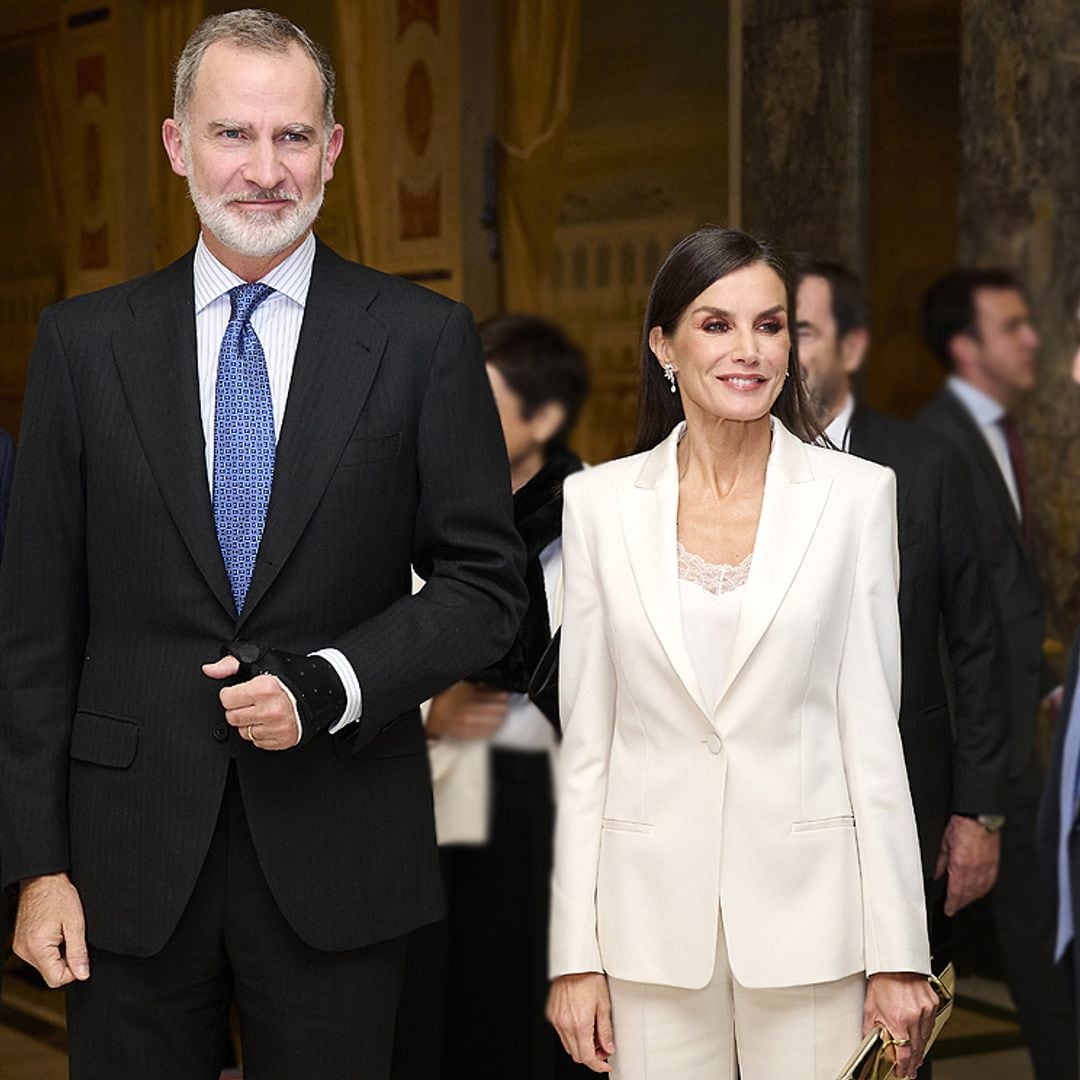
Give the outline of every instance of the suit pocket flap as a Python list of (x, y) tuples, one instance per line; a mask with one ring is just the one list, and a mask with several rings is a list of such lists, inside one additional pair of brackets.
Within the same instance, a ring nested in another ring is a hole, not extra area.
[(401, 442), (401, 431), (387, 435), (358, 437), (349, 441), (346, 445), (339, 462), (339, 467), (358, 465), (396, 457), (399, 453)]
[(135, 757), (138, 741), (138, 725), (133, 721), (96, 713), (80, 712), (75, 715), (72, 729), (69, 753), (71, 758), (96, 764), (118, 768), (129, 767)]
[(617, 832), (626, 832), (644, 834), (651, 834), (654, 830), (654, 826), (650, 824), (627, 820), (604, 817), (601, 822), (602, 831)]
[(848, 828), (854, 828), (854, 817), (850, 814), (825, 818), (795, 822), (791, 826), (791, 831), (795, 833), (817, 831), (829, 829)]

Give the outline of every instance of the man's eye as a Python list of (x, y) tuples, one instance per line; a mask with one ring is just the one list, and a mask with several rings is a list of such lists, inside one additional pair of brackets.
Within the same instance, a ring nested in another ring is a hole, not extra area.
[(241, 132), (237, 129), (225, 129), (221, 134), (225, 139), (236, 140), (241, 137)]
[(307, 135), (299, 132), (286, 132), (283, 137), (286, 142), (303, 143), (308, 141)]

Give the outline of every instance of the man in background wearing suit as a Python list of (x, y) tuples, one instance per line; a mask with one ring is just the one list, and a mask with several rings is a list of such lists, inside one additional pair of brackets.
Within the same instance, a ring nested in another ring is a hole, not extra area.
[[(1041, 808), (1039, 824), (1040, 842), (1048, 879), (1052, 885), (1056, 917), (1055, 958), (1064, 969), (1071, 984), (1076, 1036), (1080, 1048), (1080, 949), (1077, 945), (1077, 930), (1080, 926), (1080, 695), (1077, 690), (1080, 667), (1080, 637), (1073, 648), (1062, 707)], [(1072, 378), (1080, 386), (1080, 349), (1074, 356)]]
[[(22, 883), (15, 947), (54, 985), (67, 985), (71, 1077), (209, 1080), (219, 1073), (231, 1000), (239, 1005), (247, 1080), (387, 1077), (408, 932), (442, 915), (428, 763), (417, 703), (506, 653), (524, 606), (523, 554), (512, 520), (507, 459), (475, 329), (463, 305), (338, 257), (310, 233), (344, 136), (333, 120), (333, 71), (324, 52), (283, 16), (247, 9), (209, 18), (194, 32), (177, 64), (175, 114), (162, 128), (172, 169), (186, 179), (203, 227), (196, 250), (163, 271), (45, 311), (31, 363), (0, 597), (0, 814), (5, 878)], [(427, 584), (411, 597), (412, 564)]]
[(917, 418), (920, 424), (949, 440), (964, 460), (970, 479), (978, 540), (991, 574), (1004, 632), (1010, 723), (1009, 775), (999, 877), (990, 900), (1006, 978), (1031, 1052), (1038, 1080), (1075, 1080), (1077, 1057), (1063, 974), (1053, 964), (1053, 912), (1042, 880), (1036, 844), (1036, 823), (1042, 780), (1034, 742), (1040, 698), (1053, 690), (1057, 682), (1043, 659), (1044, 612), (1043, 589), (1031, 544), (1031, 511), (1023, 447), (1011, 411), (1034, 386), (1039, 338), (1031, 322), (1030, 309), (1013, 276), (1004, 271), (957, 269), (938, 280), (924, 293), (921, 316), (924, 340), (948, 373), (947, 383)]
[[(861, 284), (847, 268), (826, 259), (805, 257), (800, 261), (797, 300), (798, 350), (813, 407), (831, 442), (838, 448), (894, 469), (898, 486), (902, 663), (901, 731), (919, 833), (935, 964), (940, 966), (947, 952), (947, 925), (940, 915), (950, 916), (991, 889), (998, 871), (1000, 821), (1005, 802), (1008, 727), (1000, 660), (1000, 632), (987, 573), (979, 557), (965, 505), (965, 480), (952, 452), (943, 441), (907, 423), (871, 409), (854, 396), (852, 384), (869, 348), (866, 303)], [(953, 686), (954, 716), (950, 711), (939, 640), (943, 636)]]

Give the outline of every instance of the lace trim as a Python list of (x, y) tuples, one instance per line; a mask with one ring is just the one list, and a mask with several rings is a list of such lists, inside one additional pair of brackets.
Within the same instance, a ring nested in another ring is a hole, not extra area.
[(737, 565), (709, 563), (699, 556), (687, 550), (680, 540), (678, 544), (679, 567), (678, 572), (679, 578), (697, 585), (715, 595), (732, 591), (745, 585), (748, 579), (752, 558), (752, 552)]

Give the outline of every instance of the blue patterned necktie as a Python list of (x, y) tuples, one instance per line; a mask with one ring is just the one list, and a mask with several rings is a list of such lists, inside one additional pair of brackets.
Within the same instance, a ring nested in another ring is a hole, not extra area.
[(215, 396), (213, 509), (217, 533), (238, 614), (243, 610), (264, 526), (272, 486), (276, 444), (272, 401), (264, 350), (249, 320), (254, 310), (274, 289), (262, 283), (248, 283), (230, 289), (232, 310), (221, 345)]

